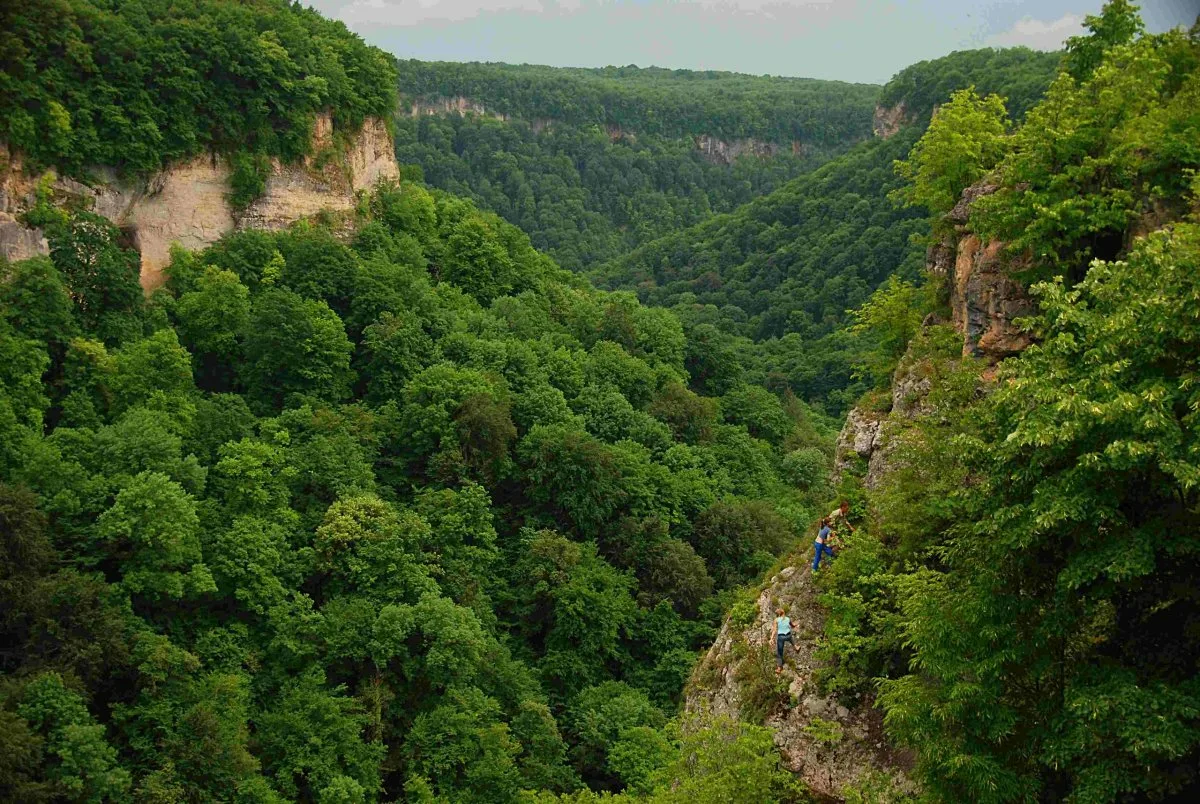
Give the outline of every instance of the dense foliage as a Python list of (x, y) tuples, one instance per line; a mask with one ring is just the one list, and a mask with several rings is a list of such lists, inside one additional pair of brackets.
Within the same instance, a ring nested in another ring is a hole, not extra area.
[[(1002, 189), (973, 205), (969, 229), (1005, 239), (1043, 281), (1032, 287), (1040, 309), (1029, 323), (1038, 343), (981, 377), (983, 366), (960, 357), (961, 337), (942, 326), (926, 327), (914, 340), (901, 365), (929, 379), (931, 390), (917, 416), (893, 416), (889, 470), (872, 490), (845, 484), (873, 519), (822, 583), (830, 612), (825, 649), (836, 662), (825, 683), (849, 692), (878, 688), (890, 733), (917, 753), (920, 779), (931, 796), (946, 801), (1188, 801), (1200, 792), (1200, 559), (1196, 378), (1200, 351), (1200, 225), (1196, 220), (1200, 158), (1200, 29), (1139, 37), (1141, 26), (1130, 4), (1116, 0), (1087, 22), (1093, 35), (1071, 40), (1064, 67), (1041, 104), (1030, 110), (992, 174)], [(930, 174), (954, 142), (927, 140)]]
[(390, 117), (396, 100), (392, 59), (377, 49), (368, 47), (341, 24), (323, 18), (311, 9), (281, 0), (142, 0), (116, 3), (103, 0), (57, 0), (0, 4), (0, 140), (38, 166), (57, 166), (75, 175), (96, 165), (136, 172), (152, 171), (169, 161), (211, 150), (225, 153), (250, 152), (292, 160), (308, 153), (315, 114), (331, 110), (336, 131), (354, 130), (366, 116)]
[[(865, 387), (854, 379), (853, 365), (865, 360), (861, 352), (877, 345), (846, 332), (846, 311), (862, 304), (886, 278), (894, 275), (909, 281), (919, 278), (928, 224), (920, 211), (904, 208), (888, 198), (904, 191), (904, 180), (893, 172), (893, 162), (907, 155), (929, 119), (919, 118), (890, 139), (870, 141), (738, 209), (653, 241), (591, 273), (602, 287), (635, 289), (643, 301), (677, 311), (692, 337), (738, 357), (754, 381), (789, 390), (835, 413), (846, 409)], [(1040, 94), (1050, 79), (1055, 60), (1031, 51), (982, 51), (955, 54), (921, 66), (919, 85), (910, 71), (901, 71), (884, 90), (886, 100), (916, 110), (922, 102), (920, 93), (933, 82), (950, 94), (974, 84), (1012, 94), (1022, 103)], [(983, 80), (965, 64), (988, 65), (987, 81)], [(1009, 102), (1011, 110), (1021, 111), (1023, 106)]]
[(824, 148), (806, 144), (797, 155), (786, 144), (772, 157), (744, 155), (730, 165), (704, 157), (691, 136), (672, 138), (654, 134), (609, 132), (597, 125), (558, 121), (537, 129), (521, 119), (501, 121), (487, 116), (450, 114), (398, 119), (395, 150), (400, 164), (415, 167), (429, 184), (471, 199), (528, 232), (535, 246), (551, 255), (564, 267), (578, 272), (624, 254), (639, 245), (730, 210), (772, 190), (850, 143), (836, 143)]
[(829, 146), (869, 135), (874, 102), (880, 90), (876, 86), (814, 79), (755, 76), (723, 72), (640, 68), (633, 66), (590, 69), (497, 64), (424, 62), (412, 60), (397, 63), (403, 98), (417, 101), (464, 97), (492, 111), (527, 121), (544, 120), (580, 126), (615, 126), (638, 135), (677, 137), (705, 134), (724, 139), (754, 137), (771, 142)]
[(1010, 114), (1015, 118), (1023, 117), (1027, 110), (1038, 103), (1055, 74), (1060, 63), (1061, 55), (1022, 48), (986, 49), (957, 51), (939, 59), (919, 62), (900, 71), (883, 89), (878, 102), (885, 107), (894, 107), (902, 104), (909, 119), (929, 119), (935, 107), (946, 102), (954, 92), (973, 86), (980, 95), (997, 94), (1005, 96)]
[(467, 202), (411, 183), (379, 190), (365, 205), (349, 246), (322, 228), (302, 225), (284, 233), (238, 232), (199, 254), (175, 253), (168, 288), (143, 302), (134, 258), (109, 222), (86, 213), (47, 218), (52, 256), (6, 266), (0, 288), (0, 659), (0, 799), (13, 800), (516, 801), (521, 791), (636, 790), (719, 800), (729, 784), (790, 791), (765, 732), (729, 724), (698, 732), (668, 727), (697, 648), (712, 636), (730, 591), (770, 566), (819, 498), (830, 439), (800, 403), (742, 384), (710, 397), (688, 390), (688, 340), (673, 314), (590, 289), (534, 250), (521, 232)]

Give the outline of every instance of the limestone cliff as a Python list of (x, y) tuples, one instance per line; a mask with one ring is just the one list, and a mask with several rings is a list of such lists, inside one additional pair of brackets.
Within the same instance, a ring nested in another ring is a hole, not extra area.
[(772, 158), (786, 152), (799, 156), (804, 153), (804, 146), (798, 141), (792, 141), (789, 146), (753, 138), (742, 138), (730, 140), (724, 140), (704, 134), (693, 137), (698, 152), (709, 161), (727, 165), (732, 164), (742, 155), (760, 158)]
[(913, 121), (907, 110), (905, 103), (902, 101), (893, 107), (877, 106), (874, 111), (872, 123), (872, 129), (875, 136), (884, 139), (894, 136), (905, 125)]
[[(729, 139), (723, 139), (707, 134), (699, 134), (692, 137), (696, 149), (704, 158), (713, 163), (730, 165), (743, 155), (761, 158), (772, 158), (782, 154), (803, 155), (807, 147), (797, 140), (786, 143), (771, 142), (752, 137)], [(506, 121), (511, 120), (510, 115), (488, 108), (485, 104), (464, 96), (421, 98), (412, 102), (407, 109), (411, 117), (420, 117), (433, 115), (472, 115)], [(637, 133), (612, 122), (603, 124), (603, 129), (611, 141), (625, 140), (636, 141)], [(535, 135), (554, 127), (554, 121), (547, 118), (537, 118), (528, 122)]]
[[(943, 282), (949, 302), (951, 321), (962, 342), (961, 356), (981, 358), (992, 364), (1025, 350), (1032, 342), (1032, 336), (1015, 323), (1036, 310), (1032, 299), (1016, 275), (1028, 267), (1027, 261), (1007, 254), (1002, 242), (985, 243), (966, 227), (971, 202), (996, 191), (996, 186), (983, 181), (966, 189), (959, 202), (944, 220), (943, 234), (927, 251), (926, 270), (935, 280)], [(910, 419), (927, 411), (925, 400), (930, 390), (927, 364), (913, 359), (911, 352), (902, 359), (891, 381), (890, 400), (883, 400), (882, 410), (863, 404), (850, 411), (837, 441), (834, 472), (835, 483), (856, 461), (862, 461), (864, 486), (874, 490), (887, 470), (890, 437)], [(925, 324), (941, 323), (934, 318)]]
[[(779, 571), (761, 590), (751, 608), (736, 607), (722, 627), (712, 647), (698, 665), (686, 691), (685, 707), (691, 713), (760, 720), (771, 729), (785, 766), (801, 778), (812, 793), (823, 800), (841, 800), (844, 788), (871, 774), (890, 776), (893, 789), (913, 791), (907, 772), (912, 758), (893, 749), (884, 736), (881, 712), (868, 700), (852, 702), (821, 693), (813, 677), (821, 662), (816, 655), (817, 639), (823, 627), (823, 615), (812, 584), (812, 572), (805, 562)], [(793, 621), (795, 649), (787, 647), (784, 674), (775, 676), (772, 628), (775, 607), (784, 607)]]
[(419, 99), (412, 102), (409, 108), (410, 117), (418, 117), (434, 115), (463, 115), (472, 114), (507, 121), (509, 118), (507, 114), (496, 112), (487, 108), (484, 104), (462, 96)]
[[(277, 230), (326, 210), (337, 212), (353, 208), (359, 191), (369, 189), (381, 180), (398, 178), (392, 139), (384, 121), (369, 118), (355, 135), (337, 143), (330, 115), (319, 116), (314, 127), (311, 156), (294, 165), (272, 159), (262, 195), (243, 211), (234, 210), (229, 203), (231, 167), (227, 159), (209, 154), (170, 166), (142, 182), (123, 182), (102, 168), (93, 172), (98, 178), (89, 184), (61, 178), (45, 177), (55, 200), (88, 208), (122, 228), (141, 255), (141, 283), (148, 291), (160, 285), (173, 243), (189, 249), (201, 249), (238, 227)], [(47, 253), (47, 242), (40, 231), (24, 227), (18, 216), (35, 201), (37, 183), (43, 179), (25, 174), (19, 159), (9, 157), (0, 174), (0, 250), (10, 261)]]

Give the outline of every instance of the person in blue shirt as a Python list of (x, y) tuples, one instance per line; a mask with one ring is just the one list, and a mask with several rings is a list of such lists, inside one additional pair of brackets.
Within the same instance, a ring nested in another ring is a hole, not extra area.
[(799, 652), (799, 646), (793, 642), (791, 620), (784, 613), (783, 608), (777, 608), (774, 624), (774, 631), (776, 646), (776, 653), (777, 663), (776, 674), (782, 673), (785, 643), (791, 643), (796, 651)]
[(828, 517), (821, 520), (821, 526), (815, 541), (814, 542), (814, 559), (812, 565), (813, 573), (819, 570), (822, 557), (827, 555), (831, 560), (834, 554), (832, 549), (829, 543), (832, 535), (832, 531), (829, 518)]

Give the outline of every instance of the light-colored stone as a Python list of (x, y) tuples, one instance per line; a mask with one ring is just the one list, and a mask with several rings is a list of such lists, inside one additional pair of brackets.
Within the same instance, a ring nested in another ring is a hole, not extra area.
[[(335, 144), (332, 117), (327, 113), (316, 116), (312, 137), (312, 156), (292, 165), (272, 159), (263, 194), (239, 215), (229, 205), (231, 167), (225, 159), (209, 155), (174, 164), (136, 186), (119, 180), (114, 172), (101, 169), (89, 171), (98, 178), (93, 186), (61, 177), (50, 182), (54, 197), (91, 209), (125, 230), (141, 256), (141, 282), (147, 292), (161, 285), (173, 243), (190, 250), (203, 249), (237, 227), (278, 230), (327, 210), (341, 212), (354, 208), (358, 193), (368, 190), (381, 181), (398, 179), (392, 139), (384, 121), (370, 118), (345, 144), (343, 154), (330, 158), (328, 152)], [(0, 253), (14, 261), (49, 252), (42, 232), (24, 227), (16, 217), (36, 200), (37, 178), (26, 175), (20, 163), (5, 151), (0, 152), (0, 165), (8, 165), (0, 174)]]
[(487, 109), (484, 104), (462, 96), (418, 99), (410, 105), (409, 113), (411, 117), (455, 114), (464, 116), (468, 114), (491, 117), (501, 120), (508, 120), (508, 115)]
[(905, 125), (912, 122), (908, 114), (905, 104), (903, 101), (892, 107), (876, 106), (873, 116), (872, 127), (875, 136), (884, 139), (894, 136)]
[[(776, 580), (761, 591), (755, 602), (755, 616), (747, 626), (737, 626), (726, 620), (713, 645), (698, 665), (685, 693), (684, 709), (703, 720), (716, 716), (737, 718), (742, 714), (743, 684), (738, 671), (741, 662), (751, 662), (750, 672), (761, 672), (755, 662), (766, 653), (768, 675), (773, 652), (772, 627), (775, 606), (783, 607), (792, 620), (796, 646), (787, 648), (784, 673), (788, 682), (786, 699), (768, 713), (764, 724), (771, 729), (784, 766), (797, 775), (819, 800), (840, 800), (842, 789), (870, 771), (881, 771), (894, 778), (899, 789), (914, 793), (915, 787), (906, 775), (913, 757), (890, 746), (883, 735), (882, 716), (869, 697), (853, 706), (833, 695), (821, 695), (813, 676), (823, 663), (817, 656), (817, 636), (822, 632), (824, 615), (807, 565), (799, 565), (780, 572)], [(829, 728), (828, 723), (817, 724), (815, 719), (834, 723), (844, 736), (830, 745), (819, 743), (807, 727)]]
[(842, 429), (839, 434), (835, 447), (833, 478), (834, 486), (838, 483), (843, 474), (853, 463), (856, 457), (869, 461), (879, 444), (883, 414), (856, 407), (849, 411)]
[[(759, 158), (773, 158), (783, 151), (785, 146), (755, 138), (742, 138), (731, 140), (725, 140), (705, 134), (693, 137), (698, 151), (709, 161), (726, 165), (733, 164), (739, 157), (748, 155)], [(803, 153), (803, 146), (798, 142), (793, 142), (790, 147), (793, 154)]]
[(128, 211), (113, 221), (131, 231), (133, 243), (141, 255), (141, 283), (148, 292), (164, 282), (163, 269), (169, 264), (171, 247), (176, 244), (188, 250), (199, 250), (211, 244), (234, 229), (234, 219), (227, 200), (230, 171), (226, 161), (204, 156), (175, 166), (163, 172), (148, 184), (147, 192), (133, 202)]

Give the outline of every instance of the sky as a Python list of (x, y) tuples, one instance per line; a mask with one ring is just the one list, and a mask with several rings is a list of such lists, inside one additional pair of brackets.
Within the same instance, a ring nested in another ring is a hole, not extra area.
[[(1084, 15), (1098, 13), (1103, 0), (303, 0), (326, 15), (341, 20), (367, 41), (403, 58), (460, 61), (487, 61), (592, 67), (633, 64), (884, 83), (904, 66), (959, 50), (984, 46), (1022, 46), (1056, 50), (1066, 37), (1080, 33)], [(1200, 0), (1143, 0), (1142, 14), (1150, 31), (1161, 31), (1180, 24), (1191, 25), (1200, 9)]]

